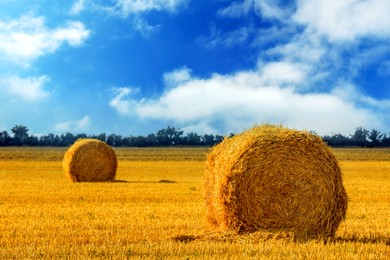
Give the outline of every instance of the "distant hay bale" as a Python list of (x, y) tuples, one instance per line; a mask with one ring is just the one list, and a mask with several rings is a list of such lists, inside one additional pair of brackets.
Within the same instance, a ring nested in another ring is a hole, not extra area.
[(253, 232), (261, 230), (280, 232), (291, 232), (298, 237), (308, 238), (333, 237), (341, 221), (345, 218), (347, 207), (347, 196), (342, 181), (342, 175), (336, 159), (320, 137), (309, 132), (288, 129), (280, 126), (268, 125), (257, 126), (231, 138), (226, 139), (221, 143), (213, 148), (207, 158), (205, 177), (205, 192), (208, 214), (208, 221), (213, 229), (226, 230), (233, 230), (239, 232)]
[(94, 182), (111, 181), (115, 180), (117, 165), (117, 160), (115, 152), (104, 142), (94, 139), (79, 139), (69, 148), (65, 154), (63, 161), (63, 168), (66, 175), (72, 182)]

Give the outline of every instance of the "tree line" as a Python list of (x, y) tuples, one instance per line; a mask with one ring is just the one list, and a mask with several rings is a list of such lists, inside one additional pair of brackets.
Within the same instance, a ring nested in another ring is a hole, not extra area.
[[(69, 133), (57, 135), (51, 133), (46, 135), (39, 136), (29, 135), (29, 130), (26, 126), (20, 125), (16, 125), (11, 129), (12, 135), (5, 131), (0, 132), (0, 146), (52, 146), (56, 147), (71, 146), (78, 138), (94, 138), (105, 142), (111, 146), (120, 147), (145, 147), (168, 146), (212, 146), (222, 141), (225, 136), (209, 134), (200, 135), (196, 133), (192, 132), (186, 134), (181, 130), (172, 126), (161, 129), (154, 133), (144, 136), (125, 136), (114, 134), (110, 134), (102, 133), (98, 135), (76, 134)], [(333, 147), (390, 147), (390, 133), (386, 134), (374, 129), (370, 131), (362, 127), (358, 127), (353, 134), (347, 136), (340, 134), (322, 136), (322, 139), (329, 145)], [(234, 134), (230, 134), (232, 137)]]
[(56, 147), (71, 146), (78, 138), (94, 138), (105, 142), (111, 146), (120, 147), (141, 147), (164, 146), (212, 146), (222, 141), (224, 136), (208, 134), (202, 135), (192, 132), (188, 133), (184, 136), (184, 131), (171, 126), (164, 128), (146, 136), (125, 136), (114, 134), (110, 134), (102, 133), (98, 135), (76, 134), (68, 133), (59, 135), (50, 133), (50, 134), (40, 136), (28, 135), (29, 130), (26, 126), (20, 125), (16, 125), (11, 129), (12, 135), (11, 135), (6, 131), (0, 132), (0, 146), (52, 146)]

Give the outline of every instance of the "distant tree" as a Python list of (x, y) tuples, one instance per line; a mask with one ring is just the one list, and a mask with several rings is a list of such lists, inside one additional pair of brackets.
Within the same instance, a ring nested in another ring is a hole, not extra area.
[(381, 133), (381, 132), (374, 129), (368, 134), (368, 140), (369, 138), (370, 142), (369, 146), (372, 147), (377, 147), (381, 146), (381, 143), (385, 135)]
[(188, 133), (187, 132), (187, 136), (185, 138), (184, 144), (189, 145), (200, 145), (202, 144), (201, 140), (201, 136), (196, 133), (192, 132)]
[(7, 131), (2, 131), (4, 132), (0, 132), (0, 146), (10, 146), (12, 144), (12, 140), (11, 135), (10, 137)]
[(120, 135), (115, 135), (114, 143), (116, 143), (113, 145), (118, 146), (123, 146), (124, 144), (124, 140), (122, 136)]
[(76, 135), (76, 140), (79, 139), (84, 138), (88, 138), (90, 137), (86, 134), (84, 133), (80, 133)]
[[(132, 136), (124, 137), (120, 135), (112, 134), (107, 136), (104, 132), (98, 135), (89, 135), (82, 133), (76, 135), (69, 133), (59, 135), (49, 134), (38, 137), (28, 134), (29, 129), (25, 126), (21, 125), (16, 125), (12, 128), (13, 138), (6, 131), (0, 132), (0, 146), (20, 145), (37, 146), (68, 146), (72, 144), (79, 138), (94, 138), (103, 141), (112, 146), (129, 146), (136, 147), (159, 146), (186, 145), (201, 145), (212, 146), (221, 142), (225, 137), (218, 135), (207, 134), (201, 135), (191, 132), (183, 136), (183, 131), (172, 126), (158, 130), (156, 134), (153, 133), (146, 136)], [(350, 146), (371, 147), (390, 147), (390, 133), (387, 135), (375, 129), (369, 131), (361, 127), (357, 127), (353, 135), (345, 136), (339, 133), (331, 136), (323, 136), (322, 138), (328, 145), (336, 147)], [(232, 137), (236, 134), (232, 133), (227, 137)]]
[(388, 135), (384, 134), (382, 139), (381, 142), (381, 146), (384, 147), (390, 147), (390, 132)]
[(168, 127), (157, 131), (156, 135), (156, 139), (157, 139), (159, 145), (164, 146), (177, 145), (182, 144), (183, 138), (182, 140), (183, 131), (181, 131), (181, 130), (171, 126), (168, 126)]
[(40, 137), (39, 140), (40, 145), (45, 146), (47, 146), (52, 145), (49, 139), (49, 136), (51, 135), (44, 135)]
[(15, 125), (11, 130), (14, 135), (13, 140), (14, 145), (20, 146), (21, 145), (26, 145), (27, 141), (29, 137), (28, 133), (29, 129), (25, 126), (21, 125)]
[(104, 133), (99, 134), (96, 138), (97, 139), (101, 141), (106, 142), (106, 134)]
[(111, 146), (114, 146), (115, 142), (115, 134), (109, 134), (111, 135), (107, 136), (106, 143)]
[(26, 141), (25, 145), (32, 146), (38, 146), (39, 144), (39, 138), (35, 136), (31, 135), (31, 137), (30, 135)]
[(204, 145), (209, 146), (211, 146), (215, 144), (215, 142), (214, 135), (210, 134), (204, 134), (206, 135), (202, 135), (204, 136), (202, 137)]
[(77, 139), (72, 133), (66, 133), (65, 135), (61, 135), (61, 144), (65, 146), (69, 146), (73, 144)]
[(40, 142), (41, 145), (50, 146), (61, 146), (63, 142), (60, 136), (59, 136), (51, 133), (47, 135), (41, 137), (39, 142)]
[(59, 135), (55, 135), (53, 141), (53, 146), (62, 146), (62, 142), (60, 137)]
[(150, 134), (146, 137), (145, 142), (146, 142), (145, 145), (148, 146), (156, 146), (158, 145), (158, 141), (156, 135), (154, 134)]
[(130, 138), (132, 139), (130, 146), (137, 147), (144, 147), (148, 146), (146, 138), (143, 136), (138, 136)]
[(347, 137), (342, 135), (343, 134), (338, 133), (338, 134), (331, 136), (326, 136), (322, 137), (323, 141), (327, 143), (330, 146), (337, 147), (350, 146), (352, 145), (351, 142), (350, 138)]
[(351, 141), (352, 145), (362, 147), (366, 147), (368, 144), (368, 137), (369, 131), (361, 127), (357, 127), (359, 128), (356, 128), (355, 132), (351, 137)]
[(223, 141), (224, 139), (224, 137), (219, 135), (216, 135), (214, 139), (214, 144), (217, 144)]

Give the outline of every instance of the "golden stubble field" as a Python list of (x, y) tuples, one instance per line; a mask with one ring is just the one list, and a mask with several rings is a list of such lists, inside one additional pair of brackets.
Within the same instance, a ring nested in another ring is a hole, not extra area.
[(344, 177), (344, 184), (350, 200), (346, 220), (341, 223), (334, 241), (294, 241), (288, 237), (268, 235), (263, 232), (242, 235), (214, 233), (206, 229), (205, 209), (203, 195), (203, 176), (206, 148), (177, 148), (115, 149), (119, 162), (117, 181), (108, 183), (70, 183), (62, 172), (61, 160), (66, 148), (0, 148), (0, 259), (84, 259), (88, 258), (115, 259), (287, 259), (388, 259), (390, 255), (390, 149), (333, 149), (334, 153), (339, 160)]

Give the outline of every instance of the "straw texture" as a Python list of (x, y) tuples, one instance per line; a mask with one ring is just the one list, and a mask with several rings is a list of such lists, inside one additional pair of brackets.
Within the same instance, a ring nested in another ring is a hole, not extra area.
[(104, 142), (94, 139), (79, 139), (69, 148), (65, 154), (63, 161), (63, 169), (66, 176), (73, 182), (92, 182), (111, 181), (115, 180), (117, 165), (117, 160), (115, 152)]
[(342, 175), (336, 159), (320, 137), (309, 132), (288, 129), (280, 126), (268, 125), (257, 126), (231, 138), (227, 139), (212, 149), (207, 158), (205, 176), (205, 192), (208, 214), (208, 222), (213, 229), (226, 230), (233, 230), (239, 232), (252, 232), (260, 230), (291, 232), (298, 237), (310, 238), (315, 237), (333, 237), (341, 221), (345, 218), (347, 207), (347, 196), (342, 181)]

